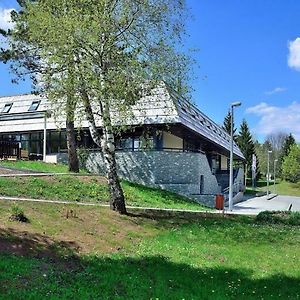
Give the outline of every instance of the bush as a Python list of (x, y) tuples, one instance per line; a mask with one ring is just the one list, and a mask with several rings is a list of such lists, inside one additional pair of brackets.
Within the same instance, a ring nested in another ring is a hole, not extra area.
[(256, 217), (256, 221), (260, 223), (277, 224), (283, 224), (296, 226), (300, 225), (300, 212), (282, 211), (264, 211), (259, 213)]
[(86, 163), (89, 156), (89, 151), (87, 149), (83, 148), (78, 148), (77, 151), (77, 153), (79, 161), (80, 167), (84, 169), (86, 168)]
[(25, 223), (29, 222), (29, 220), (25, 215), (23, 209), (19, 207), (16, 203), (14, 203), (11, 208), (11, 213), (10, 220), (21, 222), (25, 222)]

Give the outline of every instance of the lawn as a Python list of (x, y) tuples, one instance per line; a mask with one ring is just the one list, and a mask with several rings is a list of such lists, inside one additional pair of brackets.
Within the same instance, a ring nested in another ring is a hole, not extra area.
[(263, 225), (255, 223), (254, 219), (246, 217), (216, 218), (158, 218), (154, 215), (146, 217), (135, 215), (121, 216), (103, 208), (79, 207), (74, 205), (68, 208), (73, 210), (75, 216), (67, 218), (67, 207), (62, 205), (22, 203), (21, 207), (31, 222), (23, 225), (9, 220), (11, 203), (7, 201), (0, 201), (0, 298), (7, 299), (188, 299), (300, 299), (300, 256), (299, 252), (300, 232), (299, 227), (289, 227), (281, 225)]
[[(270, 182), (270, 186), (269, 189), (271, 193), (275, 193), (281, 195), (296, 196), (300, 197), (300, 182), (296, 183), (292, 183), (282, 180), (278, 180), (276, 183), (275, 190), (274, 187), (274, 182)], [(260, 181), (257, 183), (257, 187), (254, 192), (268, 191), (267, 190), (267, 182), (265, 181)], [(249, 193), (253, 192), (252, 187), (249, 187), (248, 190)]]
[(68, 168), (68, 166), (63, 164), (53, 164), (45, 163), (41, 161), (25, 161), (21, 160), (15, 161), (9, 161), (5, 160), (0, 162), (0, 167), (5, 167), (18, 169), (25, 170), (35, 171), (39, 172), (58, 173), (69, 173)]
[[(38, 199), (55, 200), (72, 201), (89, 202), (109, 204), (109, 196), (106, 178), (99, 176), (83, 176), (61, 175), (55, 175), (57, 176), (35, 177), (0, 177), (0, 196), (23, 197)], [(122, 183), (127, 204), (135, 206), (161, 208), (171, 208), (197, 210), (209, 210), (211, 209), (192, 201), (187, 198), (171, 192), (159, 189), (151, 188), (136, 184), (131, 183), (124, 181)]]

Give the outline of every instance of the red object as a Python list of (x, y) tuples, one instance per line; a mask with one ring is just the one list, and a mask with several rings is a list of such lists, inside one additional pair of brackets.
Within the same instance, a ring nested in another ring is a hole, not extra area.
[(219, 210), (223, 210), (224, 208), (224, 195), (218, 194), (216, 196), (215, 204), (215, 208)]

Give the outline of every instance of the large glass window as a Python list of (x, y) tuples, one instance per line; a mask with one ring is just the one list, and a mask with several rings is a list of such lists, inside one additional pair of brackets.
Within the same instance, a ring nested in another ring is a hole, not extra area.
[(67, 148), (67, 138), (66, 133), (65, 131), (61, 131), (60, 134), (60, 149), (62, 150), (66, 150)]
[(60, 148), (60, 132), (56, 131), (52, 131), (54, 132), (51, 132), (50, 140), (51, 148), (51, 153), (55, 153), (59, 152)]
[(148, 138), (143, 137), (139, 137), (134, 139), (134, 149), (135, 151), (142, 150), (149, 150), (154, 148), (154, 141), (153, 137), (146, 137)]
[(116, 145), (116, 149), (119, 150), (128, 150), (132, 151), (133, 146), (133, 142), (132, 138), (125, 138), (117, 140)]
[(21, 145), (22, 150), (25, 150), (29, 151), (29, 141), (23, 141), (22, 140)]

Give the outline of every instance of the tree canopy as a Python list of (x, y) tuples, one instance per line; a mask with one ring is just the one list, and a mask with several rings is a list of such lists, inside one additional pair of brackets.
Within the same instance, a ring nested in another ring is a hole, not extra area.
[[(225, 131), (230, 135), (231, 135), (231, 113), (229, 110), (228, 113), (225, 117), (223, 122), (223, 126), (222, 126)], [(233, 122), (233, 133), (234, 141), (237, 142), (237, 136), (236, 132), (237, 130), (234, 123), (234, 119)]]
[(247, 174), (250, 178), (251, 176), (251, 172), (252, 160), (253, 156), (255, 153), (255, 148), (251, 133), (248, 125), (245, 119), (244, 119), (240, 127), (239, 134), (237, 138), (237, 141), (238, 145), (242, 152), (245, 157), (247, 166)]
[(67, 99), (78, 105), (88, 121), (93, 140), (102, 150), (107, 167), (107, 174), (112, 199), (111, 208), (123, 213), (126, 212), (123, 192), (116, 171), (114, 144), (114, 134), (119, 127), (113, 126), (111, 117), (117, 110), (119, 118), (127, 118), (131, 116), (131, 108), (141, 96), (149, 92), (163, 80), (182, 93), (187, 92), (189, 58), (179, 50), (184, 32), (185, 1), (170, 0), (37, 0), (35, 1), (19, 1), (22, 8), (20, 13), (14, 12), (12, 16), (14, 26), (11, 31), (2, 33), (8, 38), (9, 48), (2, 51), (2, 61), (13, 61), (12, 68), (18, 76), (30, 75), (38, 92), (44, 93), (56, 108), (56, 113), (64, 112)]
[(300, 181), (300, 147), (295, 144), (291, 146), (289, 153), (284, 159), (282, 166), (282, 172), (283, 178), (287, 180), (288, 181), (295, 183), (299, 181)]

